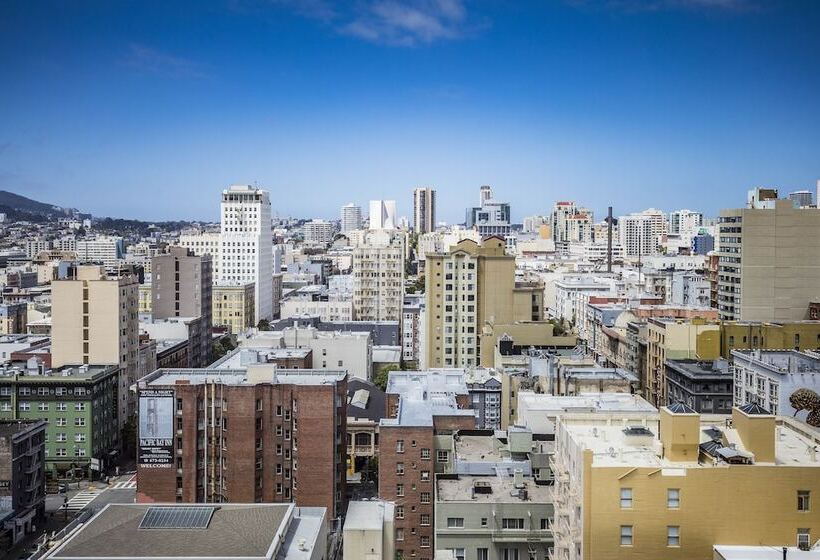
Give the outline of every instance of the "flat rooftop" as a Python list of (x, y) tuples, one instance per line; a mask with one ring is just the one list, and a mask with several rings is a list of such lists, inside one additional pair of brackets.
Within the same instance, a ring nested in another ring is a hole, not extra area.
[(820, 359), (815, 354), (793, 350), (732, 350), (732, 356), (736, 361), (750, 363), (776, 374), (801, 373), (820, 373)]
[[(454, 502), (465, 501), (483, 503), (515, 503), (530, 502), (551, 503), (553, 499), (552, 487), (547, 485), (538, 485), (529, 477), (524, 477), (524, 488), (527, 493), (526, 501), (519, 497), (519, 489), (515, 487), (514, 476), (480, 476), (460, 475), (456, 478), (450, 477), (445, 478), (441, 477), (436, 477), (436, 502)], [(477, 492), (473, 491), (476, 481), (482, 486), (482, 491)]]
[(665, 365), (670, 368), (691, 378), (716, 378), (731, 379), (732, 375), (729, 371), (728, 362), (724, 360), (708, 361), (701, 361), (689, 359), (682, 359), (678, 360), (666, 360)]
[(377, 501), (350, 501), (348, 507), (344, 525), (344, 531), (353, 530), (372, 530), (381, 532), (383, 530), (385, 518), (391, 520), (394, 516), (394, 506), (391, 502)]
[[(455, 442), (455, 455), (457, 460), (466, 461), (477, 461), (498, 462), (504, 459), (505, 455), (497, 444), (497, 440), (494, 436), (488, 435), (467, 435), (459, 434), (458, 438)], [(506, 453), (506, 459), (509, 459), (509, 453)]]
[(302, 385), (315, 385), (330, 384), (343, 380), (347, 374), (347, 371), (333, 370), (286, 369), (276, 367), (272, 364), (262, 364), (258, 375), (248, 376), (248, 369), (220, 369), (200, 368), (159, 369), (138, 381), (140, 387), (176, 385), (179, 380), (194, 385), (209, 383), (215, 383), (227, 385), (252, 385), (260, 383), (276, 383)]
[[(691, 462), (673, 462), (660, 457), (659, 418), (657, 414), (636, 415), (628, 420), (601, 414), (595, 414), (564, 417), (561, 422), (561, 428), (581, 447), (593, 451), (593, 466), (612, 467), (618, 466), (667, 468), (671, 469), (692, 468), (713, 468), (727, 464), (713, 461)], [(780, 417), (775, 436), (775, 464), (785, 466), (814, 466), (820, 468), (820, 458), (812, 459), (807, 451), (810, 446), (820, 444), (820, 435), (810, 438), (807, 431), (796, 428), (796, 422)], [(736, 429), (726, 427), (725, 422), (729, 415), (702, 416), (699, 435), (701, 444), (712, 442), (715, 430), (721, 435), (726, 447), (731, 448), (741, 454), (749, 454)], [(625, 429), (637, 426), (645, 428), (651, 433), (644, 435), (629, 435)], [(772, 463), (759, 463), (770, 467)]]
[(224, 356), (220, 359), (209, 366), (210, 369), (241, 369), (249, 364), (264, 363), (269, 363), (276, 360), (287, 359), (304, 359), (312, 352), (311, 348), (282, 348), (254, 347), (244, 346), (235, 349)]
[(456, 368), (446, 368), (420, 371), (394, 371), (389, 373), (388, 381), (385, 392), (389, 394), (399, 394), (403, 395), (413, 390), (419, 390), (429, 393), (464, 394), (468, 394), (465, 379), (464, 369)]
[(563, 412), (583, 412), (590, 411), (613, 412), (656, 412), (655, 408), (647, 401), (638, 395), (623, 393), (601, 393), (583, 394), (575, 396), (557, 396), (524, 391), (518, 392), (519, 412), (525, 407), (528, 412), (544, 412), (556, 414)]
[[(148, 510), (157, 506), (153, 504), (109, 504), (45, 558), (62, 559), (142, 558), (251, 558), (266, 559), (273, 558), (283, 543), (295, 506), (288, 504), (217, 504), (206, 528), (198, 529), (147, 529), (139, 527)], [(192, 510), (203, 506), (183, 506), (182, 509)], [(168, 504), (176, 508), (180, 504)]]
[(27, 370), (25, 362), (13, 362), (5, 365), (0, 365), (0, 380), (5, 376), (10, 377), (16, 373), (20, 375), (17, 382), (39, 382), (60, 383), (90, 380), (100, 375), (109, 374), (118, 371), (119, 366), (115, 365), (67, 365), (59, 368), (47, 369), (40, 375), (36, 369)]

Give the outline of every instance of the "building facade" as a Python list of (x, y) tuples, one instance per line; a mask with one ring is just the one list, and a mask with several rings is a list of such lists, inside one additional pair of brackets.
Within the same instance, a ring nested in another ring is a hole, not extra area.
[(406, 246), (406, 237), (404, 233), (370, 229), (365, 235), (363, 243), (354, 248), (352, 273), (354, 285), (353, 306), (354, 318), (359, 321), (396, 321), (400, 319), (403, 301)]
[(273, 258), (271, 216), (271, 205), (267, 191), (244, 185), (231, 187), (222, 193), (221, 214), (220, 259), (218, 283), (224, 285), (243, 285), (253, 282), (255, 291), (254, 296), (254, 314), (256, 321), (273, 318), (272, 294)]
[(415, 233), (420, 234), (434, 231), (436, 226), (436, 191), (431, 188), (416, 188), (413, 192), (413, 229)]
[(26, 535), (35, 531), (36, 525), (45, 515), (45, 455), (44, 444), (46, 436), (46, 422), (39, 420), (0, 420), (0, 515), (1, 529), (6, 535), (0, 534), (0, 550), (4, 550), (3, 541), (10, 545), (16, 544)]

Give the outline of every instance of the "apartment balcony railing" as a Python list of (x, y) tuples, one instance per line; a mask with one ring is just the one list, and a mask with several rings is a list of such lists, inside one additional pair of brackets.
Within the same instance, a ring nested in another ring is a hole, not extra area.
[(530, 543), (544, 543), (553, 541), (553, 534), (551, 530), (523, 529), (494, 529), (492, 535), (492, 541), (495, 543), (519, 543), (523, 542)]

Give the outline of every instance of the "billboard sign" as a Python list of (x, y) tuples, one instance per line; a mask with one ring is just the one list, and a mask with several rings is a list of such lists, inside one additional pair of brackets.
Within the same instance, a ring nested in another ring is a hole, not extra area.
[(173, 466), (174, 460), (174, 441), (173, 437), (174, 425), (174, 407), (175, 397), (173, 389), (153, 390), (140, 390), (139, 397), (139, 427), (138, 462), (143, 467), (154, 468), (169, 468)]

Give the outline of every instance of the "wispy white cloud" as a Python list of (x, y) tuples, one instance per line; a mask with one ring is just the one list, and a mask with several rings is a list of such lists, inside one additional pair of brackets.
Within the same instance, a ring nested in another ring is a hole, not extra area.
[(487, 22), (470, 17), (463, 0), (350, 0), (346, 3), (334, 4), (326, 0), (270, 0), (274, 5), (288, 9), (299, 15), (321, 21), (340, 34), (357, 38), (370, 42), (395, 46), (413, 46), (431, 44), (439, 41), (460, 39), (478, 32), (487, 27)]
[(124, 59), (124, 64), (141, 72), (176, 78), (203, 78), (208, 77), (207, 69), (203, 64), (186, 58), (170, 54), (142, 44), (131, 43)]

